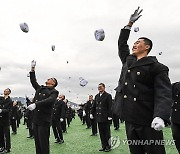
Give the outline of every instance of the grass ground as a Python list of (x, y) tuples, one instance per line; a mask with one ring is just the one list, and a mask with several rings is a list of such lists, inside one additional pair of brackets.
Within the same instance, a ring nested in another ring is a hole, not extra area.
[[(90, 136), (91, 132), (91, 130), (90, 129), (86, 129), (85, 130), (86, 126), (82, 124), (78, 117), (76, 117), (76, 119), (72, 121), (71, 125), (68, 129), (68, 133), (65, 133), (64, 136), (65, 143), (61, 144), (55, 144), (54, 141), (54, 137), (52, 132), (51, 130), (50, 144), (50, 148), (51, 154), (91, 154), (104, 153), (97, 150), (101, 147), (100, 145), (100, 141), (99, 136)], [(12, 147), (11, 152), (12, 150), (11, 154), (35, 154), (35, 151), (34, 140), (25, 138), (28, 136), (28, 132), (24, 125), (20, 125), (20, 129), (19, 127), (18, 132), (16, 135), (11, 135)], [(129, 154), (128, 144), (119, 144), (121, 145), (110, 152), (108, 153), (110, 154)], [(120, 140), (121, 141), (126, 138), (125, 129), (124, 124), (121, 124), (120, 129), (121, 130), (115, 131), (113, 127), (111, 127), (111, 132), (112, 136), (119, 136)], [(167, 154), (179, 154), (176, 150), (174, 145), (168, 145), (167, 144), (166, 149)], [(164, 136), (166, 140), (168, 140), (172, 139), (171, 131), (170, 128), (165, 128), (164, 131)]]

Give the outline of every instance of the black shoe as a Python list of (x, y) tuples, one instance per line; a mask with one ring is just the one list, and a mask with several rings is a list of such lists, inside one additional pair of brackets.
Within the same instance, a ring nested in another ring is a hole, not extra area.
[(11, 152), (10, 149), (6, 149), (1, 153), (5, 154), (3, 153), (10, 153)]
[(107, 152), (111, 151), (111, 147), (106, 147), (104, 151)]
[(59, 144), (65, 143), (64, 142), (64, 140), (60, 140)]
[(1, 147), (0, 149), (0, 153), (4, 151), (4, 147)]
[(105, 151), (105, 148), (101, 148), (101, 149), (98, 150), (100, 151)]
[(97, 134), (92, 134), (89, 136), (97, 136)]
[(60, 141), (61, 140), (57, 140), (53, 143), (59, 143)]
[(13, 135), (17, 134), (17, 132), (12, 132), (12, 136)]

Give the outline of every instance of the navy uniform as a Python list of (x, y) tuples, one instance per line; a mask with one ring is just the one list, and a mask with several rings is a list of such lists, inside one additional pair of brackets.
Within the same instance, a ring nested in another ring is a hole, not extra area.
[(96, 95), (94, 101), (91, 112), (93, 116), (94, 115), (95, 115), (98, 125), (99, 132), (101, 141), (102, 149), (110, 149), (110, 147), (109, 140), (111, 136), (110, 131), (110, 122), (108, 121), (108, 117), (112, 117), (112, 109), (111, 111), (112, 103), (112, 97), (110, 93), (104, 92), (101, 96), (100, 93)]
[[(97, 134), (97, 124), (96, 113), (95, 112), (92, 114), (93, 118), (94, 119), (91, 119), (92, 135), (90, 136), (96, 136)], [(95, 101), (90, 102), (93, 104), (91, 104), (90, 113), (92, 113), (92, 109), (93, 105), (95, 102)]]
[(92, 106), (92, 102), (91, 101), (87, 101), (87, 102), (84, 107), (84, 109), (86, 114), (85, 118), (86, 116), (86, 122), (87, 128), (90, 128), (91, 126), (90, 113), (91, 108)]
[[(117, 115), (113, 113), (112, 114), (112, 119), (114, 127), (114, 130), (118, 130), (120, 125), (119, 123), (120, 119), (119, 119), (118, 115)], [(115, 110), (113, 108), (115, 107), (114, 103), (114, 99), (112, 105), (112, 110)]]
[(50, 128), (52, 120), (52, 109), (57, 97), (59, 92), (53, 87), (41, 86), (37, 83), (36, 78), (34, 70), (33, 72), (30, 72), (30, 80), (33, 87), (36, 90), (35, 95), (32, 102), (36, 104), (36, 108), (33, 111), (33, 118), (32, 123), (33, 121), (33, 127), (35, 142), (36, 150), (36, 154), (49, 154), (49, 144)]
[(177, 83), (173, 83), (172, 86), (172, 92), (173, 102), (172, 106), (171, 119), (172, 125), (171, 123), (172, 131), (173, 139), (175, 140), (175, 144), (178, 151), (180, 154), (180, 82), (175, 82)]
[(66, 115), (67, 123), (68, 127), (69, 127), (72, 120), (72, 108), (69, 106), (67, 106), (66, 111)]
[[(33, 111), (31, 111), (27, 109), (26, 111), (25, 109), (24, 118), (26, 119), (27, 127), (29, 131), (29, 136), (26, 138), (32, 138), (30, 139), (34, 138), (34, 136), (32, 124), (33, 115)], [(26, 99), (26, 103), (28, 107), (31, 103), (31, 102), (27, 96)]]
[[(163, 135), (162, 131), (157, 131), (151, 128), (151, 123), (155, 117), (159, 117), (165, 121), (165, 123), (169, 121), (171, 106), (172, 99), (171, 92), (171, 85), (170, 80), (168, 76), (168, 67), (158, 62), (156, 58), (152, 56), (144, 57), (137, 61), (137, 57), (133, 55), (130, 55), (129, 48), (127, 42), (131, 30), (125, 28), (121, 30), (118, 42), (119, 56), (123, 64), (119, 81), (118, 86), (115, 90), (116, 90), (115, 103), (115, 110), (114, 112), (120, 116), (120, 119), (125, 120), (126, 124), (126, 128), (127, 138), (130, 140), (163, 140)], [(142, 149), (142, 146), (133, 146), (129, 145), (131, 153), (136, 154), (145, 154), (144, 150), (150, 153), (165, 153), (164, 146), (144, 146)]]
[(52, 125), (54, 136), (56, 140), (55, 144), (56, 143), (62, 143), (64, 142), (63, 137), (61, 124), (60, 120), (61, 118), (64, 119), (65, 109), (65, 105), (63, 101), (64, 100), (56, 100), (56, 102), (53, 107), (53, 112), (52, 121)]
[(11, 107), (10, 120), (12, 130), (12, 134), (17, 134), (17, 124), (18, 112), (18, 108), (17, 104), (13, 104), (12, 109)]
[(2, 152), (5, 148), (6, 151), (10, 151), (11, 147), (10, 134), (10, 113), (13, 103), (13, 102), (10, 97), (9, 97), (5, 99), (4, 97), (0, 97), (0, 109), (2, 109), (2, 112), (0, 114), (0, 147)]
[(67, 106), (67, 102), (66, 104), (63, 100), (62, 104), (63, 102), (64, 108), (63, 106), (64, 110), (64, 115), (63, 122), (61, 122), (61, 125), (63, 133), (65, 133), (66, 132), (67, 134), (66, 122), (66, 118)]

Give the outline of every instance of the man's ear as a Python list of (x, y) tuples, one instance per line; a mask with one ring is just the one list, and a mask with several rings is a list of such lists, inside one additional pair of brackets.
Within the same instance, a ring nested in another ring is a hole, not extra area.
[(150, 45), (146, 45), (145, 47), (147, 51), (148, 50), (150, 49)]

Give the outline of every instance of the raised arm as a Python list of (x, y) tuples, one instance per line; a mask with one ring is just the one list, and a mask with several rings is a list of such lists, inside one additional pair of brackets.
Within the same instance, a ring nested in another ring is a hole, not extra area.
[(30, 76), (30, 80), (32, 85), (35, 90), (37, 90), (40, 86), (37, 82), (35, 73), (35, 69), (36, 61), (33, 60), (31, 63), (31, 67)]
[(134, 13), (130, 16), (129, 23), (122, 29), (121, 30), (118, 42), (118, 54), (123, 64), (127, 61), (126, 60), (127, 57), (130, 53), (129, 47), (127, 43), (127, 42), (129, 38), (131, 28), (134, 22), (139, 19), (142, 15), (140, 15), (143, 10), (142, 9), (139, 11), (140, 6), (139, 8), (138, 6), (138, 10), (137, 8)]

